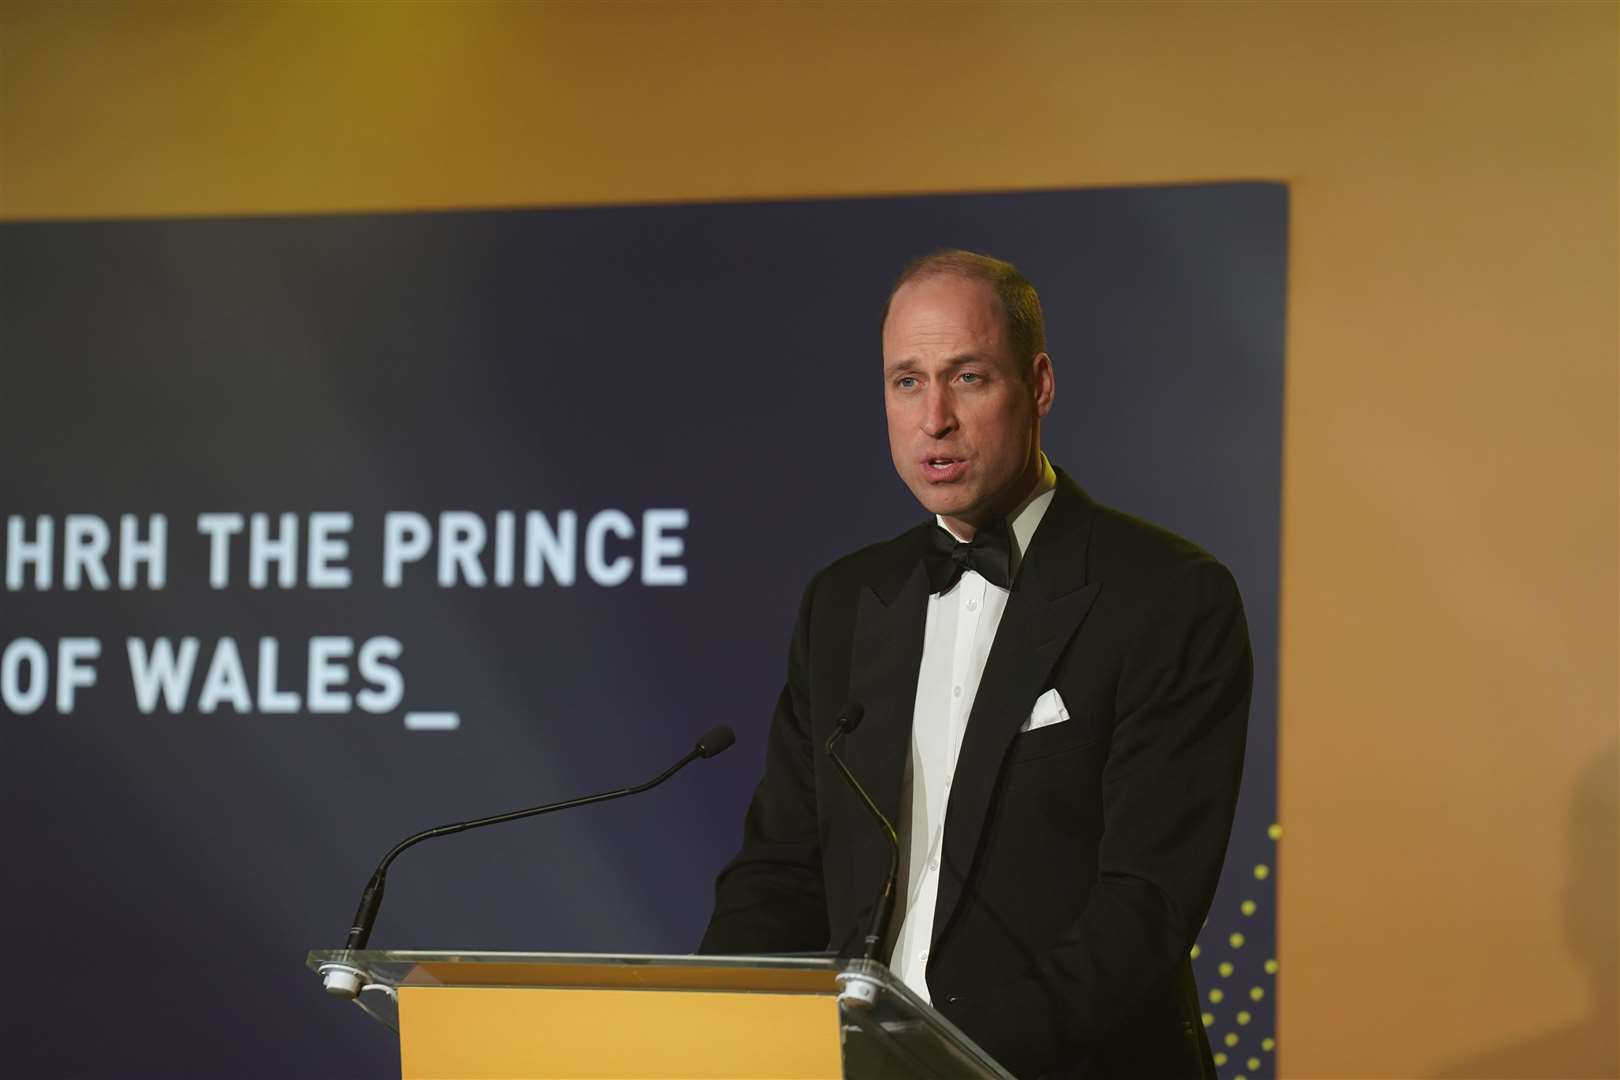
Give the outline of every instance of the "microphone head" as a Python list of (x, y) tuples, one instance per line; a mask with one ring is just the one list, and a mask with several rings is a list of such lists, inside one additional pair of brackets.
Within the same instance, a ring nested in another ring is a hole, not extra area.
[(718, 725), (702, 735), (697, 742), (696, 747), (698, 754), (705, 759), (714, 757), (732, 746), (735, 741), (734, 731), (728, 725)]
[(864, 716), (864, 708), (859, 702), (850, 702), (839, 712), (839, 724), (846, 734), (853, 732), (860, 724)]

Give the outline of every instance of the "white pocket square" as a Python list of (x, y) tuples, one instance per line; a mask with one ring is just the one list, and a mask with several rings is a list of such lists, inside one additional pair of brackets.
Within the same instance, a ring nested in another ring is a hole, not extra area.
[(1022, 724), (1019, 732), (1028, 732), (1066, 721), (1070, 718), (1069, 714), (1057, 689), (1053, 688), (1038, 697), (1030, 714)]

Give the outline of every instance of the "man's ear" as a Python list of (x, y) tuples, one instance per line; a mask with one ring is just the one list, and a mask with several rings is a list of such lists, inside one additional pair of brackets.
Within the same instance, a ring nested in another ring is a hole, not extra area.
[(1036, 355), (1032, 363), (1031, 380), (1037, 417), (1044, 417), (1049, 411), (1055, 397), (1055, 378), (1050, 357), (1047, 353), (1043, 352)]

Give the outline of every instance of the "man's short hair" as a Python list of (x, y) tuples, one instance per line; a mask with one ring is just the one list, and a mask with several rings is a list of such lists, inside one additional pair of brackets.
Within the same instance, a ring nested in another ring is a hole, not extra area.
[(1030, 378), (1033, 357), (1045, 351), (1044, 321), (1038, 294), (1027, 278), (1011, 263), (981, 254), (959, 249), (947, 249), (913, 259), (902, 271), (892, 288), (884, 312), (885, 324), (896, 292), (908, 283), (940, 275), (952, 275), (985, 282), (991, 287), (1002, 307), (1008, 340), (1025, 378)]

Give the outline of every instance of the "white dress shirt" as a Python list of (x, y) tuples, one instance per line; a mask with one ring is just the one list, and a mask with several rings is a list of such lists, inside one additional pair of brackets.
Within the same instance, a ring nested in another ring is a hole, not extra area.
[[(893, 922), (898, 928), (889, 964), (894, 973), (924, 1000), (931, 1001), (926, 972), (936, 906), (947, 802), (956, 762), (980, 680), (1010, 593), (968, 569), (952, 588), (928, 599), (923, 650), (915, 699), (910, 752), (902, 783), (898, 822), (901, 880), (896, 892), (902, 906), (894, 913)], [(1042, 473), (1029, 497), (1008, 518), (1012, 542), (1011, 569), (1015, 576), (1022, 556), (1052, 500), (1056, 483), (1055, 472), (1042, 454)], [(951, 532), (942, 517), (938, 524)]]

